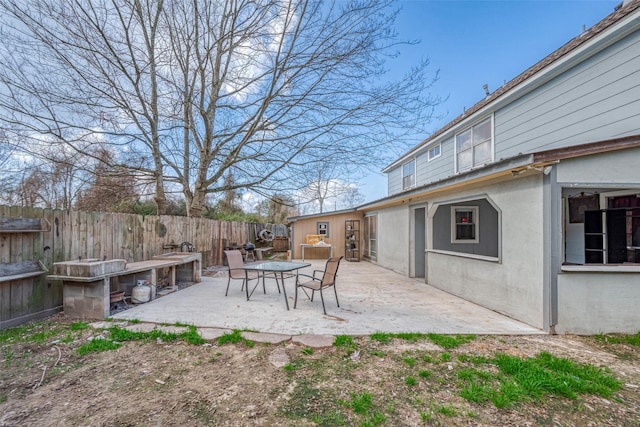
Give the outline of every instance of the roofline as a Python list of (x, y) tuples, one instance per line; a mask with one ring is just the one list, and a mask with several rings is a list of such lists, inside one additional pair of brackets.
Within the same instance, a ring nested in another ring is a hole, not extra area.
[(317, 217), (323, 217), (327, 216), (343, 214), (352, 212), (356, 212), (359, 208), (355, 207), (354, 208), (325, 212), (306, 215), (302, 215), (293, 217), (289, 217), (286, 219), (290, 222), (295, 222), (302, 219), (307, 219)]
[(415, 188), (411, 190), (395, 194), (357, 207), (358, 210), (371, 210), (412, 201), (416, 199), (421, 199), (434, 193), (451, 190), (452, 188), (476, 184), (504, 176), (518, 176), (521, 172), (532, 171), (544, 172), (546, 166), (556, 164), (563, 160), (633, 148), (640, 148), (640, 134), (628, 136), (578, 145), (570, 147), (543, 151), (535, 153), (520, 155), (493, 163), (481, 168), (476, 169)]
[(583, 144), (575, 146), (549, 150), (534, 154), (534, 163), (553, 161), (557, 161), (589, 155), (621, 150), (629, 148), (634, 148), (640, 146), (640, 135), (633, 135), (624, 137)]
[[(490, 110), (494, 111), (540, 86), (573, 66), (575, 62), (581, 62), (626, 36), (640, 27), (640, 0), (633, 0), (619, 8), (586, 31), (571, 40), (502, 86), (432, 134), (381, 171), (385, 173), (414, 157), (422, 150), (439, 138), (443, 139), (454, 133), (456, 129), (486, 113)], [(596, 49), (590, 50), (594, 45)]]

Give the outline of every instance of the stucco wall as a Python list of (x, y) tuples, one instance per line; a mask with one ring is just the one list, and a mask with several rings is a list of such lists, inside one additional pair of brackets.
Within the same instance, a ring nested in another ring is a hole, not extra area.
[(443, 197), (429, 202), (450, 203), (465, 197), (474, 197), (484, 194), (491, 198), (501, 212), (501, 262), (482, 260), (447, 254), (429, 252), (427, 259), (427, 280), (429, 284), (539, 328), (543, 328), (543, 286), (544, 257), (543, 248), (543, 202), (542, 177), (538, 176), (523, 177), (485, 187), (481, 189)]
[(402, 274), (408, 275), (409, 269), (409, 210), (407, 206), (402, 206), (379, 211), (377, 215), (378, 227), (378, 237), (377, 264)]
[(640, 329), (640, 310), (637, 305), (640, 300), (640, 272), (634, 273), (586, 273), (571, 272), (558, 275), (558, 322), (555, 332), (562, 333), (587, 334), (607, 333), (614, 332), (636, 334)]

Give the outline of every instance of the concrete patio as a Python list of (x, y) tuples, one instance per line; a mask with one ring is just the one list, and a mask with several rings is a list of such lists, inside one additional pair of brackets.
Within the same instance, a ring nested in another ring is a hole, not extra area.
[[(283, 294), (279, 294), (273, 278), (266, 280), (266, 295), (260, 285), (248, 302), (241, 288), (241, 280), (232, 280), (228, 297), (224, 296), (227, 283), (227, 273), (222, 271), (213, 277), (203, 276), (200, 283), (114, 315), (115, 319), (135, 319), (145, 322), (172, 324), (178, 322), (194, 325), (200, 328), (246, 329), (267, 333), (295, 335), (305, 334), (328, 335), (365, 335), (377, 332), (412, 332), (454, 334), (543, 334), (540, 330), (427, 285), (419, 279), (408, 278), (368, 262), (343, 262), (339, 268), (337, 286), (340, 307), (336, 306), (335, 298), (332, 288), (325, 292), (325, 302), (328, 314), (324, 316), (319, 294), (310, 302), (304, 294), (299, 295), (298, 306), (294, 309), (294, 278), (286, 279), (286, 289), (291, 310), (287, 311)], [(315, 269), (324, 269), (324, 260), (311, 260), (312, 266), (300, 271), (309, 274)]]

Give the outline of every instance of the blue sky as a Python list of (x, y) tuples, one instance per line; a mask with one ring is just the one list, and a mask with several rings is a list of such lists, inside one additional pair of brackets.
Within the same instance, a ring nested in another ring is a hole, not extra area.
[[(582, 32), (583, 26), (589, 28), (611, 13), (622, 0), (504, 0), (500, 1), (478, 0), (414, 0), (398, 2), (402, 9), (396, 22), (396, 29), (402, 39), (420, 39), (419, 45), (402, 48), (400, 57), (391, 64), (393, 72), (401, 73), (422, 58), (429, 58), (432, 71), (440, 70), (440, 78), (431, 90), (433, 94), (448, 99), (436, 108), (436, 114), (445, 117), (426, 125), (424, 137), (440, 128), (484, 97), (484, 83), (492, 92)], [(386, 196), (386, 177), (374, 173), (359, 187), (368, 202)]]

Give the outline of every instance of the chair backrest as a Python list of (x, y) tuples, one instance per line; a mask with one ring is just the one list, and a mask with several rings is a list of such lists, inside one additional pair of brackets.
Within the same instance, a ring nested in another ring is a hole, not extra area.
[(232, 278), (244, 278), (245, 276), (244, 270), (242, 268), (244, 264), (242, 253), (238, 250), (224, 250), (227, 260), (227, 264), (229, 268), (229, 273)]
[(321, 286), (326, 287), (334, 285), (336, 278), (339, 265), (341, 260), (342, 260), (343, 256), (338, 257), (333, 257), (328, 259), (326, 263), (325, 269), (322, 280)]

